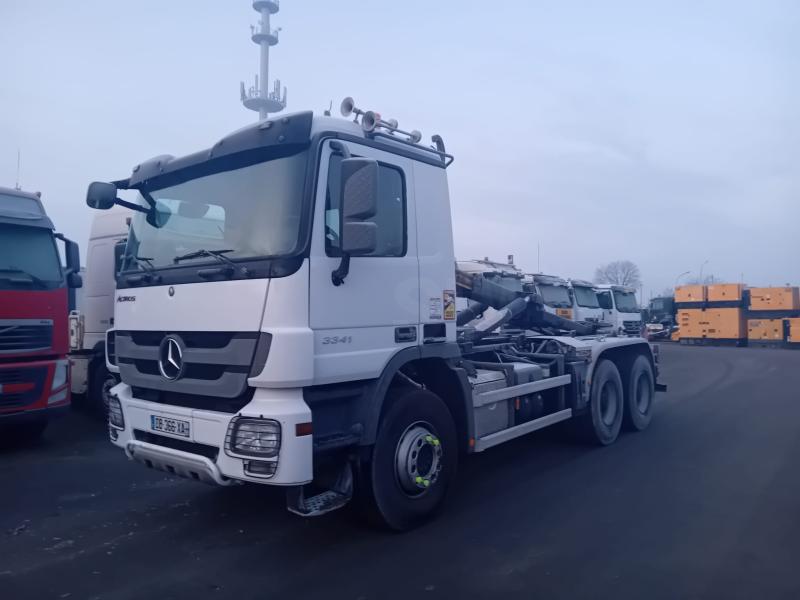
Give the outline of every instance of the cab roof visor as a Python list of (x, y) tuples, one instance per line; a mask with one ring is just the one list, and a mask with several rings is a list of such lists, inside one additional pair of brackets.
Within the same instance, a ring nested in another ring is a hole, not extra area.
[(224, 137), (209, 149), (181, 157), (166, 155), (156, 157), (137, 166), (128, 182), (129, 187), (145, 187), (156, 189), (172, 186), (202, 176), (244, 167), (275, 158), (294, 155), (310, 146), (313, 112), (307, 111), (274, 118), (249, 125)]

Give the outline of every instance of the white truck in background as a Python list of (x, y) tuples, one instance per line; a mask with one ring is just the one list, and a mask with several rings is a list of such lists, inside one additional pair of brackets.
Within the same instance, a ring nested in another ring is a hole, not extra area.
[(570, 292), (569, 285), (567, 280), (557, 276), (541, 274), (530, 274), (535, 286), (544, 303), (545, 309), (551, 313), (566, 319), (575, 320), (573, 312), (573, 302)]
[(93, 220), (86, 250), (86, 268), (83, 275), (83, 289), (78, 309), (71, 312), (69, 317), (70, 347), (71, 392), (77, 399), (96, 409), (105, 409), (109, 390), (119, 382), (118, 377), (106, 369), (105, 354), (106, 331), (113, 326), (116, 274), (120, 265), (126, 237), (132, 214), (130, 210), (121, 206), (114, 206), (110, 211), (96, 214)]
[(594, 284), (588, 281), (576, 279), (569, 279), (568, 281), (573, 304), (573, 320), (587, 322), (602, 323), (604, 315), (603, 309), (600, 306)]
[(596, 284), (595, 288), (600, 306), (603, 311), (603, 320), (611, 324), (612, 331), (615, 335), (626, 336), (640, 336), (642, 332), (642, 322), (641, 311), (636, 299), (635, 290), (629, 287), (610, 284)]
[[(547, 312), (533, 284), (518, 272), (478, 262), (455, 263), (446, 167), (454, 160), (438, 135), (425, 146), (418, 131), (405, 132), (376, 113), (357, 109), (349, 98), (342, 103), (343, 120), (304, 112), (274, 117), (236, 131), (205, 150), (179, 158), (163, 155), (136, 166), (127, 180), (89, 185), (87, 205), (102, 210), (118, 204), (135, 210), (117, 286), (109, 368), (119, 371), (121, 382), (110, 391), (109, 438), (129, 458), (151, 468), (224, 487), (243, 482), (284, 487), (289, 511), (309, 517), (343, 507), (357, 491), (368, 514), (392, 529), (405, 530), (424, 522), (441, 507), (462, 456), (482, 451), (550, 425), (569, 420), (589, 440), (602, 446), (615, 442), (624, 423), (630, 430), (644, 430), (651, 420), (658, 369), (658, 351), (642, 338), (613, 338), (591, 335), (592, 329)], [(137, 203), (118, 199), (118, 189), (139, 191)], [(475, 302), (458, 314), (455, 296), (467, 297)]]

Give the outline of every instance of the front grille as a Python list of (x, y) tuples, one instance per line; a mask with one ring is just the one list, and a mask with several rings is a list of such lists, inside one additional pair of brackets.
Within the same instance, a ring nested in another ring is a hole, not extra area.
[[(236, 412), (251, 400), (252, 393), (247, 384), (259, 337), (259, 332), (175, 332), (153, 331), (122, 331), (115, 332), (115, 353), (122, 380), (133, 388), (135, 397), (152, 402), (225, 412)], [(162, 374), (159, 362), (162, 358), (162, 343), (168, 335), (179, 341), (182, 360), (182, 369), (177, 379), (168, 379)]]
[(254, 388), (247, 388), (242, 395), (231, 399), (163, 391), (133, 386), (132, 393), (135, 398), (151, 402), (194, 409), (234, 414), (238, 412), (251, 401), (254, 394)]
[(141, 430), (135, 429), (133, 433), (136, 440), (173, 449), (203, 456), (215, 462), (220, 451), (217, 447), (199, 443), (176, 439)]
[[(47, 367), (31, 367), (33, 368), (9, 369), (0, 369), (0, 409), (6, 409), (23, 408), (33, 404), (41, 398), (44, 384), (47, 377)], [(20, 391), (18, 387), (27, 385), (33, 386)]]
[(9, 353), (30, 352), (46, 350), (52, 348), (53, 323), (49, 320), (0, 320), (0, 354)]

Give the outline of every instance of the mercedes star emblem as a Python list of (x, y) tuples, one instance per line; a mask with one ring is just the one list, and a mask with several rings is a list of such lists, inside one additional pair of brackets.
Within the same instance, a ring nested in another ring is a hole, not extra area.
[(162, 341), (160, 345), (158, 366), (162, 376), (169, 380), (176, 380), (182, 375), (183, 369), (183, 352), (181, 340), (174, 336), (167, 336)]

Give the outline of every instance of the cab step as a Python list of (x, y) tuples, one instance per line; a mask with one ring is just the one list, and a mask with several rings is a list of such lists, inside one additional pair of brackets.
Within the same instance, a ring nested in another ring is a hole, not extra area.
[(343, 507), (352, 499), (353, 491), (353, 474), (351, 465), (348, 461), (343, 468), (333, 488), (308, 497), (305, 496), (305, 486), (296, 486), (287, 490), (287, 509), (291, 512), (300, 516), (307, 517), (319, 516)]

